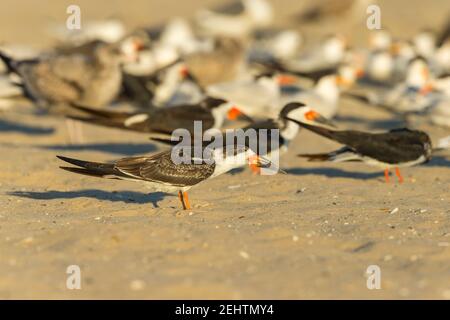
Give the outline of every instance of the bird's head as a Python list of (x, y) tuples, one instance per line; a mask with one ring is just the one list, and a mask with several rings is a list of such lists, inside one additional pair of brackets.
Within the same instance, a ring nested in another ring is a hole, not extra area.
[(309, 106), (303, 103), (299, 102), (293, 102), (286, 104), (283, 108), (280, 113), (280, 118), (283, 119), (289, 118), (297, 121), (303, 123), (314, 125), (330, 127), (336, 128), (335, 127), (334, 123), (323, 116), (319, 113), (314, 110)]
[(118, 48), (122, 57), (122, 63), (129, 63), (138, 62), (141, 51), (146, 50), (146, 39), (143, 38), (143, 36), (137, 34), (135, 35), (131, 35), (126, 37), (118, 43)]
[(238, 120), (243, 120), (250, 121), (251, 119), (243, 113), (240, 107), (234, 103), (223, 99), (207, 96), (201, 103), (205, 108), (211, 110), (212, 113), (217, 115), (221, 117), (225, 117), (229, 120), (233, 121)]

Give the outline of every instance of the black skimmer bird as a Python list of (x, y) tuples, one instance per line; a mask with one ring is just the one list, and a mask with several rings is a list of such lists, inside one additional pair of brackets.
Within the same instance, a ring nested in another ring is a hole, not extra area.
[(194, 121), (202, 121), (202, 130), (207, 130), (213, 128), (220, 128), (231, 110), (237, 110), (238, 114), (240, 109), (232, 103), (222, 99), (218, 99), (211, 97), (207, 97), (198, 104), (186, 105), (180, 105), (175, 107), (161, 108), (155, 108), (148, 112), (138, 112), (134, 113), (126, 112), (118, 112), (95, 109), (77, 105), (73, 105), (74, 108), (92, 116), (91, 117), (77, 116), (69, 116), (71, 119), (93, 124), (122, 129), (145, 133), (170, 134), (175, 130), (180, 128), (187, 129), (192, 135), (194, 132)]
[(9, 73), (17, 74), (21, 80), (24, 94), (40, 107), (46, 108), (74, 103), (89, 105), (95, 107), (102, 107), (112, 102), (118, 94), (121, 86), (122, 73), (120, 66), (127, 58), (116, 44), (107, 44), (98, 42), (91, 45), (85, 45), (93, 48), (88, 54), (84, 53), (84, 47), (69, 53), (49, 55), (30, 60), (17, 61), (0, 52), (0, 57), (7, 67)]
[(192, 104), (200, 102), (206, 96), (205, 92), (189, 72), (185, 64), (180, 60), (159, 69), (148, 75), (135, 75), (124, 72), (123, 77), (123, 88), (122, 97), (127, 101), (133, 101), (137, 105), (143, 108), (148, 108), (153, 106), (162, 107), (176, 106), (183, 104)]
[[(245, 136), (245, 145), (255, 151), (262, 156), (266, 156), (270, 159), (274, 151), (282, 153), (286, 152), (290, 143), (295, 137), (299, 130), (299, 125), (295, 122), (289, 120), (294, 119), (299, 122), (308, 124), (334, 128), (334, 124), (330, 121), (304, 103), (298, 102), (292, 102), (285, 105), (280, 112), (278, 118), (274, 119), (268, 119), (254, 122), (245, 127), (238, 129), (229, 129), (224, 132), (216, 132), (222, 135), (221, 140), (224, 146), (230, 143), (235, 143), (235, 137), (239, 140), (239, 131)], [(172, 139), (174, 138), (153, 137), (151, 140), (165, 144), (174, 146), (178, 144), (183, 140)], [(253, 172), (259, 173), (260, 169), (254, 166), (250, 166)], [(202, 142), (206, 146), (211, 143), (209, 138)], [(262, 134), (266, 134), (264, 144), (261, 139)], [(279, 139), (274, 144), (271, 139), (273, 138)], [(272, 136), (273, 132), (272, 130), (276, 130), (276, 136)], [(194, 145), (194, 141), (190, 141), (190, 145)], [(211, 136), (215, 136), (215, 131)], [(218, 140), (215, 137), (214, 142)]]
[[(122, 79), (121, 65), (129, 59), (134, 59), (135, 55), (130, 56), (122, 50), (121, 44), (109, 44), (98, 42), (86, 44), (63, 53), (56, 52), (48, 55), (29, 60), (16, 60), (0, 52), (0, 58), (6, 66), (8, 73), (16, 75), (20, 78), (20, 86), (25, 97), (41, 108), (49, 110), (53, 114), (63, 113), (67, 114), (68, 110), (67, 106), (72, 103), (86, 104), (98, 108), (109, 104), (119, 95)], [(77, 127), (69, 119), (66, 123), (71, 141), (82, 140), (81, 128)], [(136, 52), (140, 49), (137, 42), (132, 52)]]
[[(77, 167), (60, 167), (65, 170), (76, 173), (90, 176), (124, 180), (129, 180), (143, 183), (153, 192), (178, 193), (183, 209), (187, 210), (191, 209), (187, 193), (189, 189), (200, 183), (220, 175), (245, 164), (253, 165), (263, 168), (274, 168), (271, 162), (264, 158), (259, 156), (248, 147), (235, 145), (224, 148), (211, 149), (203, 148), (195, 149), (189, 147), (188, 161), (180, 161), (180, 159), (186, 159), (184, 153), (186, 149), (173, 149), (149, 156), (133, 157), (121, 159), (112, 163), (98, 163), (58, 156), (58, 158)], [(196, 159), (197, 150), (202, 157)]]
[(404, 182), (403, 181), (399, 168), (413, 166), (428, 162), (431, 158), (432, 150), (432, 145), (430, 137), (424, 132), (416, 130), (410, 130), (405, 128), (392, 130), (384, 133), (369, 133), (349, 130), (345, 131), (339, 131), (317, 126), (302, 123), (292, 119), (291, 120), (315, 133), (339, 143), (345, 145), (345, 147), (329, 153), (298, 155), (307, 158), (311, 161), (330, 161), (335, 162), (356, 161), (360, 161), (370, 165), (384, 168), (386, 182), (389, 182), (389, 169), (394, 168), (400, 183)]

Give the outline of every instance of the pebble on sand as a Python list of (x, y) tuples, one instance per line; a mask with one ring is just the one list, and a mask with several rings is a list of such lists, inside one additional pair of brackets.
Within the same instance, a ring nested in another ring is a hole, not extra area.
[(394, 214), (398, 212), (399, 210), (399, 208), (398, 207), (394, 208), (394, 209), (390, 211), (390, 214)]
[(239, 254), (242, 258), (247, 259), (251, 258), (250, 257), (248, 253), (244, 251), (240, 251)]
[(134, 291), (139, 291), (145, 288), (145, 283), (141, 280), (134, 280), (130, 282), (130, 289)]

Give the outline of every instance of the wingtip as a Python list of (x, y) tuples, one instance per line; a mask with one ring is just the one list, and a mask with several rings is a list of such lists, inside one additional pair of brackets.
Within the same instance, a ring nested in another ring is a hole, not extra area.
[(75, 159), (58, 155), (56, 157), (61, 160), (63, 161), (79, 167), (86, 167), (84, 166), (88, 163), (86, 161)]

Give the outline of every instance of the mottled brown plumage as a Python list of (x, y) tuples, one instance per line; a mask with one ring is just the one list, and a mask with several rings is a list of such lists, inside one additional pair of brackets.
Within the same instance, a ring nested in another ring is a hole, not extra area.
[[(95, 107), (99, 107), (109, 104), (119, 93), (121, 82), (121, 74), (120, 65), (122, 57), (116, 46), (98, 43), (93, 48), (91, 54), (82, 53), (77, 51), (69, 53), (56, 53), (33, 60), (21, 61), (9, 61), (9, 71), (17, 73), (21, 78), (26, 96), (30, 98), (41, 107), (45, 107), (75, 103), (85, 104)], [(2, 59), (6, 62), (4, 54)]]
[(205, 87), (209, 85), (234, 80), (241, 69), (244, 62), (245, 53), (243, 44), (238, 40), (230, 38), (219, 38), (216, 42), (215, 49), (210, 52), (200, 52), (187, 56), (184, 60), (188, 69), (190, 74), (197, 80), (201, 87)]
[[(109, 164), (90, 162), (58, 156), (59, 159), (77, 166), (80, 168), (61, 167), (68, 171), (94, 176), (130, 180), (128, 179), (146, 182), (151, 182), (168, 185), (181, 188), (193, 186), (207, 179), (213, 174), (215, 167), (215, 163), (185, 164), (186, 163), (175, 164), (172, 160), (172, 149), (150, 156), (124, 158)], [(162, 187), (163, 191), (166, 188)]]

